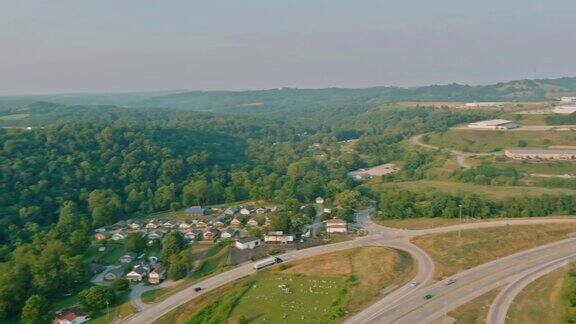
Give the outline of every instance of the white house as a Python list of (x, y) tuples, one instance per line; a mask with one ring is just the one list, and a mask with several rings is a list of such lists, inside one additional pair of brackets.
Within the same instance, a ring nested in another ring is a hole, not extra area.
[(131, 253), (126, 253), (126, 254), (120, 257), (119, 261), (122, 263), (129, 263), (135, 260), (137, 256), (136, 253), (130, 252)]
[(111, 239), (115, 241), (124, 240), (126, 238), (126, 234), (125, 231), (121, 230), (114, 232), (111, 237)]
[(240, 210), (240, 214), (245, 215), (250, 215), (251, 211), (247, 208), (243, 208)]
[(149, 269), (149, 268), (142, 265), (136, 265), (133, 269), (133, 270), (129, 272), (126, 276), (126, 279), (132, 282), (140, 282), (148, 275)]
[(148, 275), (148, 280), (150, 284), (157, 284), (161, 283), (161, 281), (165, 279), (166, 275), (166, 271), (164, 267), (161, 265), (157, 265)]
[(253, 218), (252, 218), (248, 220), (247, 223), (248, 226), (257, 227), (259, 225), (257, 220)]
[(224, 238), (232, 238), (236, 236), (238, 232), (238, 230), (230, 227), (231, 228), (228, 228), (224, 231), (222, 232), (221, 237)]
[(248, 237), (244, 238), (241, 238), (235, 241), (235, 247), (242, 250), (247, 249), (253, 249), (258, 246), (259, 246), (261, 242), (260, 239), (252, 237)]

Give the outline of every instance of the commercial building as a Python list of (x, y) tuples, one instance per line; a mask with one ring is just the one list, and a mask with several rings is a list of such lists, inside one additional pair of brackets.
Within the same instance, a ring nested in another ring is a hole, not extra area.
[(277, 243), (284, 244), (293, 243), (294, 239), (294, 236), (289, 234), (285, 234), (281, 231), (273, 231), (275, 232), (270, 232), (265, 235), (264, 236), (264, 242), (269, 243)]
[(325, 222), (326, 224), (326, 232), (329, 233), (347, 233), (348, 230), (346, 221), (341, 219), (330, 219)]
[(520, 126), (516, 123), (511, 121), (500, 119), (495, 119), (493, 120), (488, 120), (471, 123), (467, 126), (470, 128), (480, 129), (501, 130), (507, 130), (517, 128)]
[(576, 105), (572, 106), (562, 105), (564, 106), (557, 106), (552, 109), (553, 113), (555, 114), (570, 115), (575, 113), (576, 111)]
[(464, 104), (467, 107), (499, 107), (503, 106), (504, 103), (500, 102), (472, 102)]
[(561, 97), (561, 102), (564, 103), (576, 104), (576, 97)]
[(543, 149), (519, 149), (515, 150), (505, 150), (505, 156), (511, 159), (516, 160), (554, 161), (572, 161), (576, 160), (576, 149), (551, 149), (547, 150)]
[(249, 249), (253, 249), (260, 245), (261, 242), (260, 239), (252, 237), (244, 237), (246, 238), (241, 238), (235, 241), (235, 247), (241, 250)]

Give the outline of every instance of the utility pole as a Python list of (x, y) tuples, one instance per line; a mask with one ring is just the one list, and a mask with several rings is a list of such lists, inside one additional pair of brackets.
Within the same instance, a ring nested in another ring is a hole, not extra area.
[(458, 232), (458, 236), (460, 240), (461, 237), (461, 233), (462, 217), (462, 204), (460, 204), (458, 205), (459, 209), (459, 218), (460, 226)]

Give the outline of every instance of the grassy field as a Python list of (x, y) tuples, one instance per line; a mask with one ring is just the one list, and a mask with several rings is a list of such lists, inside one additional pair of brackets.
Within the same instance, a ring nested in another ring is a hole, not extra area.
[(528, 187), (522, 186), (490, 186), (478, 185), (470, 183), (464, 183), (452, 181), (434, 180), (421, 180), (417, 181), (398, 182), (382, 183), (380, 184), (376, 183), (368, 185), (377, 192), (379, 187), (384, 189), (389, 188), (394, 188), (417, 192), (428, 192), (435, 190), (454, 195), (467, 193), (474, 194), (488, 198), (497, 199), (502, 199), (510, 197), (523, 196), (539, 196), (543, 194), (557, 195), (561, 193), (572, 194), (576, 194), (576, 190), (565, 189), (561, 188)]
[[(294, 262), (261, 272), (251, 277), (221, 288), (192, 301), (159, 320), (158, 323), (193, 323), (224, 322), (237, 323), (247, 321), (251, 323), (328, 323), (335, 322), (348, 312), (353, 312), (364, 307), (380, 294), (382, 289), (407, 282), (413, 276), (414, 266), (409, 255), (392, 249), (381, 247), (367, 247), (336, 252)], [(288, 289), (282, 290), (284, 284)]]
[(508, 317), (511, 323), (561, 323), (561, 316), (558, 316), (562, 313), (561, 300), (561, 294), (564, 283), (566, 270), (558, 270), (536, 280), (527, 286), (514, 300), (508, 312)]
[(122, 319), (134, 314), (134, 309), (129, 301), (126, 301), (114, 307), (110, 307), (110, 311), (108, 315), (105, 309), (100, 311), (96, 313), (94, 318), (87, 323), (94, 324), (103, 324), (110, 323), (116, 320)]
[[(482, 324), (486, 323), (487, 316), (492, 302), (496, 297), (500, 290), (495, 289), (467, 303), (448, 313), (448, 316), (455, 319), (455, 324)], [(520, 323), (527, 323), (525, 322), (517, 322)]]
[[(124, 248), (122, 244), (96, 244), (89, 247), (88, 254), (87, 252), (89, 261), (107, 265), (118, 264), (121, 256), (125, 254)], [(103, 246), (107, 249), (103, 252), (99, 252), (98, 248)]]
[(410, 219), (397, 219), (377, 220), (373, 220), (378, 224), (389, 227), (405, 229), (424, 229), (431, 228), (440, 227), (459, 224), (459, 219), (445, 218), (412, 218)]
[(576, 163), (565, 162), (549, 163), (525, 162), (512, 161), (508, 162), (492, 162), (494, 166), (503, 167), (510, 167), (515, 169), (521, 172), (529, 173), (544, 174), (576, 174)]
[(529, 148), (544, 148), (553, 145), (573, 145), (576, 141), (576, 132), (560, 131), (492, 131), (470, 130), (451, 130), (443, 133), (432, 134), (428, 143), (439, 147), (455, 149), (459, 151), (481, 153), (492, 152), (508, 148), (518, 148), (518, 144), (520, 140), (524, 140)]
[(436, 265), (436, 278), (440, 279), (487, 262), (521, 251), (566, 238), (568, 234), (576, 231), (576, 224), (542, 224), (538, 225), (509, 226), (481, 229), (467, 230), (463, 231), (460, 239), (457, 232), (434, 235), (429, 235), (416, 238), (412, 241), (430, 254)]

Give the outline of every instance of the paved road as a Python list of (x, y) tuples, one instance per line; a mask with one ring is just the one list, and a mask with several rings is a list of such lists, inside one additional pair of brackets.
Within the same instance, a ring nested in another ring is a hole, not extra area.
[(500, 292), (495, 299), (492, 304), (487, 317), (487, 322), (491, 324), (505, 324), (508, 310), (514, 299), (526, 286), (541, 277), (551, 272), (567, 265), (576, 255), (576, 253), (567, 257), (562, 257), (556, 260), (543, 264), (537, 266), (522, 273), (514, 278), (512, 283), (511, 283), (502, 290)]
[[(370, 210), (365, 210), (358, 213), (357, 220), (369, 231), (369, 235), (350, 241), (320, 246), (297, 251), (292, 251), (279, 256), (284, 260), (290, 261), (356, 247), (369, 246), (386, 246), (407, 251), (412, 255), (418, 265), (418, 273), (413, 281), (418, 282), (418, 286), (414, 287), (410, 284), (406, 284), (384, 297), (379, 301), (352, 317), (347, 323), (387, 322), (388, 311), (393, 315), (409, 306), (417, 303), (422, 297), (423, 292), (431, 288), (438, 289), (438, 284), (427, 286), (432, 280), (434, 272), (434, 264), (428, 255), (409, 241), (413, 236), (442, 233), (462, 229), (466, 229), (513, 225), (574, 222), (576, 219), (561, 218), (555, 219), (523, 219), (473, 223), (437, 228), (411, 231), (385, 227), (377, 225), (371, 222), (368, 216)], [(208, 278), (193, 286), (184, 289), (159, 302), (147, 306), (136, 314), (128, 318), (123, 322), (130, 323), (151, 323), (181, 305), (207, 292), (255, 273), (251, 262), (225, 272)], [(496, 272), (503, 274), (502, 266), (495, 266), (479, 272), (484, 275)], [(458, 300), (464, 302), (472, 299), (469, 294)], [(198, 292), (193, 291), (196, 286), (203, 287), (202, 291)], [(437, 308), (427, 306), (426, 309), (437, 312)], [(563, 253), (563, 249), (558, 248), (554, 253)], [(482, 269), (491, 263), (470, 270)], [(506, 258), (492, 262), (498, 263)], [(505, 266), (510, 265), (503, 261)], [(459, 287), (459, 284), (451, 287)], [(454, 301), (450, 305), (455, 305)]]
[[(374, 319), (371, 323), (429, 323), (439, 318), (444, 314), (489, 291), (513, 281), (516, 276), (543, 264), (555, 261), (574, 254), (576, 247), (576, 239), (572, 238), (519, 253), (496, 260), (452, 276), (457, 281), (450, 285), (446, 285), (446, 280), (420, 289), (401, 302), (382, 310), (382, 315)], [(431, 299), (426, 299), (425, 295), (431, 295)]]

